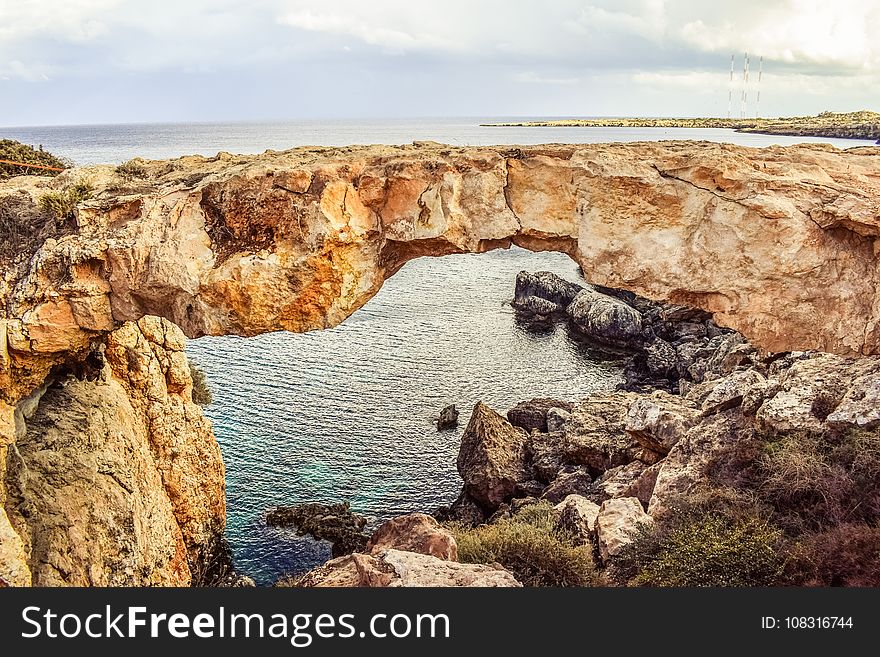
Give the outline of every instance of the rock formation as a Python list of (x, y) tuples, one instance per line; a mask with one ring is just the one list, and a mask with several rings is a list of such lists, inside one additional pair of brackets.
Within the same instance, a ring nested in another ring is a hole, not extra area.
[(211, 427), (191, 398), (192, 382), (183, 349), (184, 337), (168, 320), (151, 317), (126, 323), (108, 335), (103, 350), (91, 353), (97, 366), (89, 373), (67, 371), (57, 367), (42, 385), (12, 409), (11, 441), (3, 448), (2, 492), (5, 511), (0, 517), (0, 577), (15, 585), (185, 585), (210, 579), (209, 565), (222, 556), (220, 540), (225, 523), (225, 493), (223, 463)]
[[(420, 256), (483, 251), (515, 244), (534, 250), (557, 250), (573, 256), (594, 283), (628, 289), (646, 297), (701, 308), (769, 352), (811, 347), (843, 355), (880, 353), (880, 311), (875, 240), (880, 231), (880, 148), (840, 150), (820, 145), (757, 149), (706, 143), (661, 143), (460, 148), (425, 142), (401, 147), (304, 148), (252, 157), (225, 155), (140, 163), (136, 176), (105, 166), (74, 169), (54, 178), (20, 177), (0, 183), (0, 217), (12, 228), (0, 237), (0, 505), (0, 579), (10, 583), (189, 583), (191, 568), (215, 542), (224, 523), (222, 462), (208, 422), (191, 399), (182, 335), (254, 334), (282, 329), (299, 332), (336, 325), (364, 304), (407, 260)], [(65, 216), (50, 217), (38, 206), (41, 195), (85, 181), (92, 187), (91, 197)], [(864, 416), (855, 393), (841, 417)], [(670, 352), (659, 344), (651, 361), (661, 370)], [(65, 485), (70, 495), (59, 495), (47, 481)], [(121, 533), (109, 529), (128, 517)], [(59, 512), (72, 520), (56, 525)]]

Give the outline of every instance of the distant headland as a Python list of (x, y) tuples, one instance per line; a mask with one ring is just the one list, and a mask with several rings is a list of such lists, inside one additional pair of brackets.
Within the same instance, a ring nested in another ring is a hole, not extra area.
[(571, 119), (481, 124), (487, 127), (648, 127), (671, 128), (718, 128), (733, 129), (739, 132), (799, 136), (867, 139), (880, 140), (880, 113), (868, 111), (846, 113), (823, 112), (815, 116), (776, 118), (619, 118)]

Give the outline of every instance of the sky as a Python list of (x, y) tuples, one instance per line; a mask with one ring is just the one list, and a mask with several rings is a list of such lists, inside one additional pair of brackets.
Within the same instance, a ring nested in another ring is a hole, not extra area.
[[(425, 0), (0, 0), (0, 126), (149, 122), (481, 116), (728, 116), (730, 56), (736, 54), (732, 113), (739, 116), (744, 51), (751, 56), (746, 114), (768, 116), (806, 115), (826, 111), (880, 110), (880, 0)], [(756, 107), (758, 62), (763, 55), (760, 107)]]

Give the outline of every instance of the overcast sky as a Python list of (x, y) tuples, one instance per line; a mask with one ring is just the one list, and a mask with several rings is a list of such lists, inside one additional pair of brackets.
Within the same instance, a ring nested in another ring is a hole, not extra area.
[(727, 115), (730, 55), (737, 53), (733, 115), (738, 115), (744, 50), (752, 54), (748, 114), (753, 115), (759, 54), (764, 56), (760, 114), (770, 116), (880, 108), (880, 1), (876, 0), (426, 0), (0, 0), (0, 125), (283, 119), (501, 115), (505, 116), (640, 115), (672, 116)]

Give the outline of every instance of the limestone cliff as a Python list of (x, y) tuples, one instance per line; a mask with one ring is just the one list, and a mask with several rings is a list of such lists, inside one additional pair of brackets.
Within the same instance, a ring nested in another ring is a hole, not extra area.
[[(251, 157), (226, 155), (75, 169), (51, 179), (22, 176), (0, 184), (0, 304), (0, 503), (0, 578), (11, 583), (183, 583), (191, 580), (187, 562), (195, 564), (223, 527), (222, 463), (208, 423), (191, 400), (182, 335), (254, 334), (281, 329), (299, 332), (336, 325), (361, 306), (408, 260), (418, 256), (481, 251), (517, 244), (530, 249), (563, 251), (578, 261), (593, 282), (627, 289), (649, 297), (703, 308), (768, 351), (813, 348), (845, 355), (880, 353), (880, 313), (876, 240), (880, 232), (880, 148), (838, 149), (820, 145), (754, 149), (701, 142), (457, 148), (428, 142), (398, 147), (303, 148)], [(93, 187), (92, 198), (58, 218), (39, 208), (40, 197), (82, 181)]]
[(209, 423), (191, 399), (191, 379), (180, 330), (166, 320), (148, 316), (136, 323), (128, 322), (109, 334), (90, 360), (77, 365), (79, 372), (58, 366), (41, 386), (17, 405), (13, 415), (13, 440), (3, 451), (4, 511), (0, 518), (0, 578), (14, 585), (188, 585), (203, 579), (205, 566), (216, 552), (225, 521), (223, 464)]

